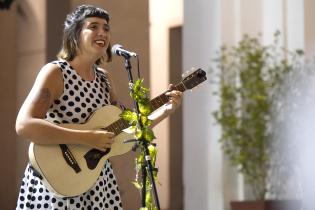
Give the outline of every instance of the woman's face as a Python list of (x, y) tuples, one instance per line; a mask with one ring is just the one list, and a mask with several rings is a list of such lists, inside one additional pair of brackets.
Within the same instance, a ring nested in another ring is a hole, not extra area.
[(81, 55), (82, 54), (87, 54), (96, 58), (97, 59), (105, 55), (106, 55), (106, 49), (108, 48), (110, 41), (110, 28), (106, 20), (101, 18), (95, 17), (89, 17), (84, 20), (82, 29), (80, 35), (80, 41), (79, 46)]

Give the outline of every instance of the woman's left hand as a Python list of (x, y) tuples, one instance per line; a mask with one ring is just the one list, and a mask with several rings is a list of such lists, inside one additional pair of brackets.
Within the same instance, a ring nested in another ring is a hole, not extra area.
[(175, 85), (170, 84), (169, 86), (169, 90), (171, 90), (164, 95), (167, 95), (169, 98), (169, 102), (165, 104), (165, 107), (168, 113), (170, 113), (174, 111), (180, 106), (182, 99), (182, 92), (181, 92), (177, 90), (172, 90), (174, 86)]

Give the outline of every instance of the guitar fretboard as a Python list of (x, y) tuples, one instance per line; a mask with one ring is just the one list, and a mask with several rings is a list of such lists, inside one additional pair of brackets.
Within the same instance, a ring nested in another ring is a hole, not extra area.
[[(162, 106), (169, 101), (169, 97), (166, 95), (164, 94), (167, 92), (164, 92), (164, 93), (156, 97), (150, 101), (150, 106), (151, 104), (152, 111), (154, 111), (160, 107)], [(186, 89), (183, 83), (180, 83), (176, 85), (171, 89), (175, 90), (179, 90), (178, 91), (184, 92)]]
[(120, 119), (111, 124), (105, 128), (104, 129), (104, 130), (114, 133), (116, 135), (120, 134), (122, 131), (123, 130), (129, 127), (130, 125), (126, 121), (121, 118)]
[[(126, 121), (121, 118), (108, 126), (105, 128), (103, 129), (111, 132), (112, 132), (116, 135), (120, 134), (122, 131), (131, 126)], [(154, 111), (165, 104), (169, 101), (169, 97), (165, 94), (167, 93), (165, 91), (164, 93), (156, 97), (150, 101), (150, 106), (151, 104), (152, 111)], [(186, 90), (186, 89), (183, 83), (181, 82), (173, 87), (172, 90), (177, 90), (183, 92)]]

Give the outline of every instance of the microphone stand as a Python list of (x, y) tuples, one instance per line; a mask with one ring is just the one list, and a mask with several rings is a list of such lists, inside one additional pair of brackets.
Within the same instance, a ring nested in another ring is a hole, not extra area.
[[(142, 207), (145, 208), (146, 206), (146, 179), (149, 174), (149, 177), (152, 188), (154, 198), (157, 209), (158, 210), (160, 210), (160, 207), (158, 195), (154, 178), (153, 173), (153, 169), (154, 171), (152, 164), (150, 154), (149, 155), (148, 143), (145, 139), (141, 138), (136, 140), (136, 145), (135, 149), (140, 145), (144, 151), (145, 161), (142, 166), (141, 168), (142, 178), (142, 189), (141, 193), (142, 201)], [(128, 75), (129, 83), (129, 91), (132, 92), (132, 88), (134, 84), (132, 73), (131, 68), (132, 70), (132, 67), (130, 61), (130, 55), (126, 54), (121, 55), (125, 58), (125, 67), (127, 71)], [(136, 113), (137, 113), (139, 125), (142, 130), (143, 126), (140, 119), (140, 113), (138, 103), (133, 98), (133, 101)]]

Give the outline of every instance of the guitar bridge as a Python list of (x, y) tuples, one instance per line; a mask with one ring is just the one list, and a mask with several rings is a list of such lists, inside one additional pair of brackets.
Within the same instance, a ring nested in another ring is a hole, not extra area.
[(78, 173), (82, 170), (81, 169), (78, 164), (73, 155), (69, 149), (67, 145), (63, 144), (58, 145), (60, 146), (62, 153), (63, 156), (67, 164), (77, 173)]

